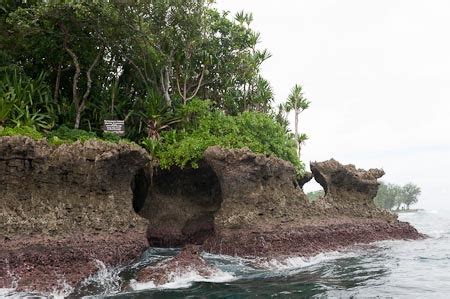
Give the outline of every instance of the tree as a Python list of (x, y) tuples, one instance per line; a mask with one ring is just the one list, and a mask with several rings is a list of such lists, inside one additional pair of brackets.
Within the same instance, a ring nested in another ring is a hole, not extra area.
[(289, 122), (287, 118), (287, 112), (285, 108), (286, 105), (282, 103), (280, 103), (276, 108), (274, 112), (274, 118), (281, 126), (285, 128), (286, 133), (290, 132), (289, 131), (289, 127), (288, 129), (289, 123)]
[(298, 84), (293, 87), (286, 103), (286, 112), (294, 111), (295, 122), (294, 125), (294, 138), (298, 144), (298, 154), (300, 158), (301, 141), (302, 143), (307, 139), (299, 139), (299, 116), (305, 109), (309, 108), (310, 102), (304, 97), (301, 85)]
[(411, 183), (408, 183), (402, 187), (402, 191), (404, 195), (404, 203), (407, 207), (408, 210), (411, 207), (409, 206), (418, 202), (418, 195), (419, 197), (421, 193), (421, 189), (417, 186)]
[(147, 133), (147, 138), (154, 140), (159, 140), (161, 132), (168, 129), (179, 121), (179, 120), (171, 114), (170, 108), (164, 100), (155, 92), (149, 91), (147, 95), (143, 101), (143, 107), (142, 112), (139, 113), (146, 127)]
[(23, 65), (25, 69), (31, 68), (35, 69), (44, 68), (50, 73), (55, 73), (56, 77), (54, 85), (54, 100), (57, 102), (62, 82), (61, 74), (63, 69), (72, 70), (70, 88), (73, 107), (75, 112), (74, 127), (79, 129), (81, 121), (81, 114), (88, 107), (94, 83), (101, 84), (94, 77), (94, 72), (99, 68), (101, 63), (109, 58), (114, 51), (112, 47), (116, 45), (114, 41), (116, 22), (119, 13), (107, 2), (94, 3), (87, 1), (81, 1), (80, 3), (68, 2), (61, 4), (46, 3), (34, 6), (27, 9), (19, 9), (9, 15), (9, 21), (22, 36), (22, 43), (27, 47), (33, 46), (36, 50), (33, 56), (18, 57), (19, 63), (28, 63)]
[(374, 199), (374, 203), (379, 207), (389, 210), (400, 210), (401, 206), (406, 204), (406, 208), (409, 209), (410, 205), (418, 202), (418, 197), (421, 191), (419, 187), (415, 185), (410, 183), (403, 186), (398, 185), (394, 184), (386, 184), (381, 181), (378, 191), (377, 195)]
[[(281, 158), (292, 162), (299, 172), (303, 171), (303, 165), (299, 159), (299, 151), (308, 136), (298, 133), (298, 114), (309, 106), (301, 92), (301, 87), (297, 86), (291, 98), (291, 108), (296, 114), (295, 140), (289, 131), (285, 106), (276, 115), (272, 108), (274, 95), (270, 82), (261, 76), (260, 67), (271, 55), (267, 50), (258, 48), (261, 36), (250, 27), (254, 16), (242, 11), (233, 16), (213, 8), (211, 0), (193, 0), (91, 1), (6, 0), (0, 8), (0, 63), (11, 69), (18, 69), (27, 82), (41, 86), (42, 100), (18, 100), (19, 105), (0, 98), (0, 124), (7, 126), (29, 125), (51, 137), (80, 136), (82, 131), (87, 136), (103, 135), (102, 127), (104, 119), (123, 119), (126, 124), (126, 137), (141, 144), (144, 140), (153, 153), (160, 153), (163, 148), (168, 156), (161, 161), (171, 161), (173, 165), (183, 165), (194, 156), (202, 154), (203, 145), (219, 144), (223, 146), (240, 148), (246, 146), (259, 153), (274, 154)], [(5, 83), (0, 89), (10, 90), (12, 83)], [(68, 127), (76, 127), (72, 134)], [(197, 116), (202, 107), (202, 117)], [(297, 102), (294, 98), (304, 99)]]
[(298, 155), (300, 159), (301, 157), (301, 148), (309, 138), (305, 133), (301, 133), (298, 137), (297, 135), (297, 139), (296, 141), (298, 145)]

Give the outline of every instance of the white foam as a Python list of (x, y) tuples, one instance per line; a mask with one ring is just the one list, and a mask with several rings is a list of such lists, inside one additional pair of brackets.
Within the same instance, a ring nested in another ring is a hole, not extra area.
[(100, 294), (104, 295), (107, 294), (112, 294), (120, 292), (121, 279), (119, 275), (120, 271), (120, 268), (108, 268), (101, 260), (93, 259), (98, 269), (98, 271), (94, 274), (85, 279), (82, 283), (82, 287), (91, 284), (96, 284), (100, 289)]
[(213, 271), (213, 273), (211, 276), (205, 277), (199, 274), (196, 270), (192, 269), (192, 270), (181, 272), (182, 273), (176, 272), (170, 274), (169, 281), (165, 284), (157, 286), (153, 281), (141, 283), (134, 280), (130, 280), (130, 285), (133, 290), (160, 289), (170, 289), (187, 288), (191, 286), (195, 282), (209, 282), (220, 283), (232, 281), (236, 279), (231, 273), (225, 272), (218, 269)]
[(11, 296), (15, 293), (16, 289), (14, 288), (0, 288), (0, 297), (7, 297)]
[(9, 262), (6, 258), (6, 260), (7, 276), (11, 278), (12, 279), (11, 284), (9, 288), (0, 288), (0, 296), (1, 298), (5, 297), (14, 298), (18, 298), (19, 296), (17, 292), (16, 291), (18, 285), (19, 279), (20, 278), (10, 271)]
[(73, 292), (74, 288), (69, 284), (67, 282), (64, 278), (60, 278), (57, 282), (58, 287), (53, 289), (53, 290), (49, 295), (48, 293), (48, 298), (60, 299), (65, 298), (71, 294)]
[(321, 253), (316, 255), (312, 257), (290, 257), (282, 259), (273, 259), (266, 261), (260, 263), (261, 266), (271, 271), (276, 272), (282, 271), (299, 269), (307, 267), (331, 260), (348, 257), (355, 255), (357, 253), (351, 252), (342, 252), (332, 251), (334, 252)]

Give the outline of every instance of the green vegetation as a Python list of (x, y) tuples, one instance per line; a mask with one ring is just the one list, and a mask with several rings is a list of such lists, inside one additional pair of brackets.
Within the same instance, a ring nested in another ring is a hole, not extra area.
[[(195, 100), (185, 106), (180, 117), (180, 129), (163, 132), (157, 146), (147, 138), (144, 143), (149, 150), (159, 159), (162, 167), (169, 167), (175, 165), (184, 166), (189, 162), (193, 162), (194, 167), (200, 158), (208, 146), (217, 145), (228, 148), (237, 148), (248, 147), (254, 152), (277, 156), (293, 163), (299, 172), (303, 172), (303, 165), (297, 157), (295, 141), (287, 135), (283, 127), (266, 114), (258, 112), (244, 112), (235, 116), (227, 115), (220, 111), (209, 112), (204, 104), (209, 102)], [(193, 110), (193, 106), (201, 109)]]
[(57, 129), (50, 132), (47, 136), (49, 142), (53, 144), (57, 145), (65, 143), (71, 143), (77, 141), (83, 142), (90, 139), (94, 139), (98, 136), (93, 132), (88, 132), (83, 130), (77, 129), (72, 129), (62, 126)]
[[(251, 29), (252, 15), (241, 12), (232, 17), (226, 12), (219, 12), (212, 6), (214, 1), (206, 0), (82, 1), (7, 0), (0, 8), (0, 113), (0, 125), (3, 135), (15, 133), (46, 137), (53, 144), (98, 138), (118, 142), (120, 137), (102, 132), (103, 121), (107, 119), (126, 120), (126, 138), (142, 145), (159, 159), (163, 167), (195, 165), (207, 146), (216, 145), (232, 148), (248, 147), (258, 153), (274, 155), (293, 163), (300, 173), (304, 168), (299, 158), (301, 146), (307, 139), (307, 135), (299, 133), (299, 114), (310, 106), (299, 84), (295, 86), (285, 105), (281, 104), (278, 110), (273, 108), (274, 95), (270, 83), (261, 76), (260, 65), (272, 56), (266, 49), (258, 49), (259, 34)], [(295, 112), (295, 132), (291, 133), (288, 128), (287, 114), (291, 111)]]
[(386, 184), (382, 182), (379, 187), (377, 195), (374, 200), (374, 203), (379, 207), (389, 210), (396, 210), (405, 209), (409, 210), (410, 206), (418, 202), (418, 198), (421, 193), (421, 189), (417, 186), (411, 183), (409, 183), (403, 186), (392, 184)]
[(309, 192), (306, 194), (309, 201), (313, 201), (317, 200), (325, 195), (325, 192), (322, 190), (319, 190), (315, 191)]
[(0, 127), (0, 137), (7, 136), (24, 136), (29, 137), (35, 140), (45, 139), (51, 144), (55, 145), (68, 144), (73, 143), (77, 141), (83, 142), (94, 139), (101, 140), (112, 143), (117, 143), (130, 142), (129, 140), (121, 138), (121, 137), (115, 134), (107, 133), (103, 133), (100, 137), (94, 132), (88, 132), (83, 130), (77, 129), (72, 129), (62, 126), (55, 130), (48, 132), (38, 132), (35, 128), (24, 126), (20, 126), (18, 127)]
[(16, 135), (26, 136), (31, 138), (35, 140), (43, 139), (44, 138), (43, 134), (30, 127), (16, 127), (12, 128), (8, 127), (0, 127), (0, 137), (5, 136), (18, 136)]

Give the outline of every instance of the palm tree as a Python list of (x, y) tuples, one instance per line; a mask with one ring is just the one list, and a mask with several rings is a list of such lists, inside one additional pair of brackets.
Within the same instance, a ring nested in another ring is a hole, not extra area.
[(309, 138), (305, 133), (301, 133), (297, 138), (297, 141), (296, 139), (298, 146), (298, 154), (300, 160), (301, 150), (302, 147)]
[[(310, 103), (304, 96), (302, 90), (302, 85), (296, 84), (293, 88), (289, 96), (285, 107), (287, 112), (294, 111), (295, 115), (295, 133), (294, 137), (298, 144), (298, 149), (300, 149), (301, 145), (299, 142), (299, 135), (298, 131), (299, 119), (299, 114), (308, 108), (309, 108)], [(300, 152), (298, 152), (298, 153), (300, 157)]]

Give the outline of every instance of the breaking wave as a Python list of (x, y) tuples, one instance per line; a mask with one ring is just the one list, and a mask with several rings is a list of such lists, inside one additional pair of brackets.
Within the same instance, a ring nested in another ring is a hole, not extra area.
[(156, 289), (170, 289), (187, 288), (192, 286), (196, 282), (202, 282), (223, 283), (232, 281), (237, 279), (233, 274), (219, 270), (215, 270), (211, 276), (205, 277), (199, 274), (199, 272), (194, 269), (189, 270), (181, 273), (175, 272), (170, 275), (167, 283), (157, 286), (152, 281), (148, 282), (138, 282), (134, 280), (130, 281), (130, 285), (132, 289), (137, 291), (141, 290)]

